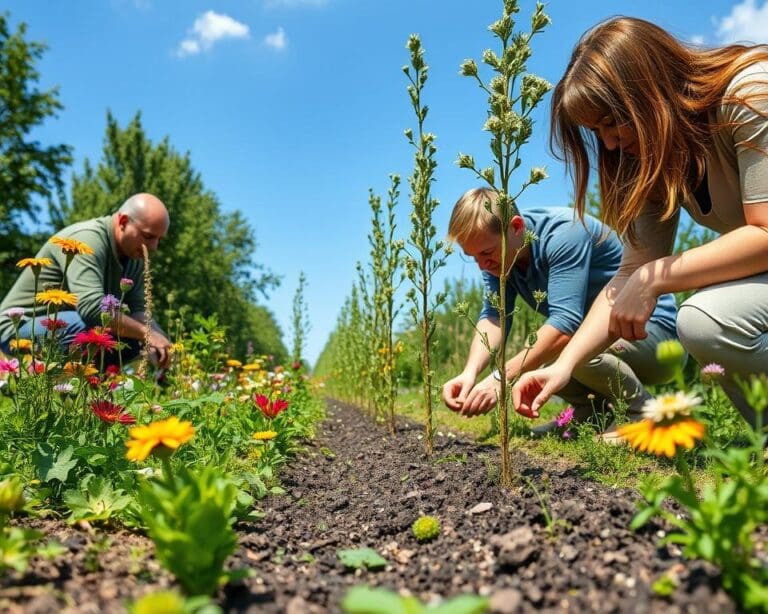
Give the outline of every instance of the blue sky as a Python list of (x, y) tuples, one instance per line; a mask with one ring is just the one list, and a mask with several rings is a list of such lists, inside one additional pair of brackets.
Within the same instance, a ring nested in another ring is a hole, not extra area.
[[(39, 65), (42, 88), (58, 85), (65, 109), (33, 134), (43, 144), (68, 143), (74, 147), (75, 170), (81, 172), (84, 160), (100, 159), (107, 108), (125, 125), (139, 109), (149, 136), (156, 142), (167, 135), (176, 150), (188, 151), (207, 188), (217, 195), (225, 210), (241, 209), (254, 228), (259, 244), (256, 258), (284, 280), (267, 302), (289, 341), (291, 306), (300, 270), (309, 279), (306, 294), (312, 325), (307, 338), (307, 357), (312, 363), (323, 347), (355, 278), (355, 261), (367, 259), (369, 222), (368, 189), (385, 194), (391, 172), (406, 178), (412, 167), (412, 152), (402, 132), (415, 124), (401, 67), (409, 61), (405, 43), (411, 32), (420, 34), (431, 70), (424, 97), (430, 109), (425, 128), (437, 135), (438, 164), (434, 194), (441, 202), (434, 221), (443, 233), (455, 198), (477, 182), (454, 164), (458, 152), (472, 153), (481, 165), (489, 163), (487, 134), (482, 132), (486, 106), (485, 97), (472, 80), (457, 75), (463, 59), (481, 57), (483, 50), (496, 44), (486, 27), (500, 16), (502, 0), (218, 0), (79, 0), (73, 3), (44, 0), (4, 0), (0, 9), (9, 11), (11, 23), (27, 22), (29, 39), (44, 41), (50, 48)], [(556, 83), (580, 34), (598, 21), (618, 13), (650, 19), (689, 41), (710, 45), (736, 40), (766, 41), (768, 37), (768, 3), (764, 0), (700, 0), (693, 11), (690, 3), (654, 0), (555, 0), (546, 6), (553, 24), (535, 40), (528, 70)], [(521, 206), (567, 204), (572, 190), (560, 165), (547, 152), (548, 97), (539, 109), (534, 136), (523, 156), (520, 181), (531, 166), (546, 166), (551, 177), (522, 196)], [(442, 276), (472, 276), (476, 272), (455, 253)], [(400, 202), (399, 231), (406, 237), (410, 204), (405, 186)], [(521, 1), (520, 24), (527, 24), (534, 2)]]

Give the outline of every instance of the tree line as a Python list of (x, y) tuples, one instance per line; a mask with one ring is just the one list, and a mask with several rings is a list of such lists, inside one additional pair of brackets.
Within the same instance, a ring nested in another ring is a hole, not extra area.
[[(22, 257), (33, 255), (50, 234), (76, 221), (111, 214), (129, 195), (148, 191), (163, 199), (171, 217), (170, 231), (152, 262), (155, 293), (155, 310), (162, 325), (164, 316), (194, 326), (193, 317), (217, 315), (219, 323), (226, 327), (233, 353), (272, 354), (280, 363), (288, 357), (280, 330), (271, 312), (256, 301), (266, 298), (281, 280), (255, 259), (257, 244), (255, 232), (239, 211), (225, 212), (215, 193), (206, 187), (200, 173), (194, 168), (190, 154), (177, 151), (167, 137), (154, 143), (143, 128), (140, 111), (123, 127), (108, 110), (102, 157), (94, 163), (86, 159), (81, 170), (72, 172), (70, 190), (66, 191), (65, 174), (73, 165), (71, 144), (42, 144), (29, 136), (33, 130), (62, 111), (58, 88), (39, 90), (39, 73), (35, 66), (47, 49), (43, 43), (28, 40), (24, 22), (11, 29), (8, 13), (0, 15), (0, 196), (0, 292), (6, 293), (19, 273), (14, 264)], [(48, 226), (34, 224), (46, 211)]]

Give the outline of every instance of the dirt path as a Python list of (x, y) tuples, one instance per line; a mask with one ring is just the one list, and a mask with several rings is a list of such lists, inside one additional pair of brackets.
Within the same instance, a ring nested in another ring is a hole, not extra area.
[[(476, 445), (444, 434), (437, 437), (434, 458), (425, 460), (420, 427), (403, 426), (397, 437), (390, 437), (354, 408), (330, 402), (328, 416), (306, 453), (280, 472), (287, 494), (260, 502), (266, 517), (257, 524), (239, 523), (240, 545), (231, 565), (252, 568), (255, 576), (222, 590), (216, 601), (227, 611), (310, 613), (339, 611), (339, 603), (350, 586), (366, 583), (410, 592), (427, 601), (468, 592), (490, 595), (501, 612), (551, 611), (644, 612), (736, 612), (734, 604), (722, 590), (716, 572), (699, 563), (685, 564), (673, 547), (656, 547), (661, 526), (650, 526), (636, 534), (627, 530), (635, 509), (631, 491), (611, 489), (582, 480), (573, 469), (549, 469), (523, 455), (515, 455), (515, 468), (546, 496), (557, 526), (551, 536), (539, 501), (523, 479), (510, 493), (503, 493), (495, 484), (498, 449)], [(111, 545), (100, 550), (93, 536), (54, 520), (35, 523), (69, 547), (70, 555), (52, 563), (36, 562), (24, 577), (9, 576), (0, 581), (0, 610), (12, 612), (122, 612), (124, 601), (173, 584), (151, 557), (151, 545), (145, 538), (122, 531), (111, 535)], [(364, 547), (374, 548), (390, 562), (384, 571), (346, 572), (337, 558), (337, 549)], [(443, 526), (440, 538), (420, 546), (409, 530), (420, 513), (437, 515)], [(654, 597), (649, 586), (664, 573), (675, 574), (681, 585), (671, 598)]]

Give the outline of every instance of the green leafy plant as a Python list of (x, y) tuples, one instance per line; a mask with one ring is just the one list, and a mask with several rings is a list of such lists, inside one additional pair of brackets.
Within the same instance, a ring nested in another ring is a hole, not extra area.
[(298, 284), (292, 302), (292, 312), (291, 329), (292, 333), (291, 356), (291, 360), (295, 363), (301, 363), (305, 347), (306, 337), (310, 330), (309, 313), (306, 301), (306, 294), (307, 280), (303, 271), (299, 273)]
[(425, 606), (415, 597), (403, 597), (390, 590), (382, 588), (371, 588), (367, 586), (357, 586), (349, 590), (341, 605), (343, 611), (347, 614), (482, 614), (489, 611), (489, 598), (472, 595), (462, 595), (443, 602), (437, 605)]
[(125, 490), (119, 488), (115, 489), (112, 484), (106, 477), (98, 476), (91, 474), (80, 482), (79, 489), (64, 491), (63, 500), (70, 510), (70, 516), (68, 520), (71, 524), (83, 520), (91, 522), (108, 520), (121, 512), (133, 501), (133, 497), (127, 494)]
[(156, 557), (179, 581), (186, 592), (192, 595), (209, 595), (215, 591), (221, 580), (231, 579), (233, 575), (224, 573), (223, 567), (225, 560), (236, 548), (236, 536), (232, 527), (238, 489), (233, 482), (222, 474), (216, 467), (208, 466), (196, 473), (182, 467), (176, 475), (171, 474), (166, 463), (163, 479), (150, 479), (141, 484), (138, 495), (139, 513), (156, 548)]
[(186, 598), (175, 591), (160, 591), (145, 595), (128, 606), (128, 613), (133, 614), (219, 614), (223, 611), (216, 605), (211, 603), (208, 597), (201, 596)]
[(344, 549), (337, 551), (337, 555), (342, 564), (347, 568), (356, 569), (366, 568), (373, 571), (381, 570), (386, 566), (387, 562), (377, 551), (370, 548), (360, 548), (356, 549)]

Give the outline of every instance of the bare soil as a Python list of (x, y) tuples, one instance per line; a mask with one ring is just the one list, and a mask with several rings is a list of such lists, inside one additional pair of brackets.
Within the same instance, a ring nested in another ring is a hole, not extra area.
[[(214, 599), (226, 612), (338, 612), (347, 589), (358, 584), (387, 587), (431, 602), (465, 593), (489, 595), (495, 612), (571, 611), (618, 612), (735, 612), (738, 608), (723, 590), (717, 571), (704, 563), (685, 561), (676, 547), (657, 545), (667, 527), (652, 523), (636, 533), (628, 530), (639, 495), (628, 489), (612, 489), (583, 479), (576, 468), (548, 464), (514, 452), (514, 466), (520, 478), (509, 492), (497, 485), (498, 451), (442, 432), (436, 437), (433, 457), (425, 458), (422, 427), (403, 423), (394, 437), (354, 407), (331, 401), (315, 441), (280, 474), (288, 494), (259, 502), (266, 516), (258, 523), (237, 523), (241, 542), (230, 566), (252, 568), (252, 577), (221, 589)], [(122, 612), (127, 601), (175, 584), (153, 559), (151, 543), (144, 537), (122, 530), (109, 533), (110, 543), (99, 545), (99, 534), (51, 520), (28, 521), (68, 546), (69, 554), (52, 561), (34, 561), (26, 575), (12, 574), (0, 579), (0, 612)], [(372, 547), (390, 562), (383, 571), (346, 571), (337, 556), (338, 549)], [(435, 515), (442, 524), (441, 536), (426, 545), (418, 543), (409, 529), (420, 514)], [(667, 599), (655, 595), (650, 586), (666, 573), (679, 584)], [(546, 515), (531, 483), (545, 500)]]

